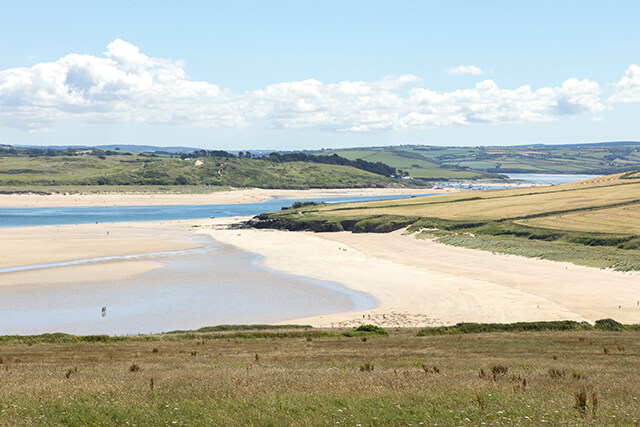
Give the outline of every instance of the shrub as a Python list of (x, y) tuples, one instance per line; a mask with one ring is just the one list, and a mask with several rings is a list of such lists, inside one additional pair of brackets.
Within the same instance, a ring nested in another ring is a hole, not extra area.
[(422, 329), (418, 332), (418, 336), (453, 334), (484, 333), (489, 332), (515, 332), (538, 331), (565, 330), (588, 330), (593, 328), (587, 322), (566, 321), (519, 322), (502, 324), (498, 323), (459, 323), (453, 326), (433, 327), (427, 327)]
[(380, 327), (375, 325), (369, 324), (365, 324), (359, 326), (351, 331), (347, 331), (340, 334), (343, 336), (350, 337), (354, 337), (371, 335), (386, 336), (388, 335), (387, 331)]
[(595, 329), (609, 331), (621, 331), (625, 329), (625, 325), (622, 324), (612, 319), (608, 318), (609, 319), (600, 319), (595, 322)]
[(376, 325), (368, 324), (358, 326), (355, 330), (355, 331), (360, 332), (369, 332), (378, 335), (388, 335), (387, 331), (383, 329), (383, 328)]

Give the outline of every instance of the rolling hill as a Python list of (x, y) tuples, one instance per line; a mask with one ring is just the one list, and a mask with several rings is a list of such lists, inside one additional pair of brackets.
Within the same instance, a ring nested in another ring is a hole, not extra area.
[[(640, 142), (628, 141), (610, 142), (581, 144), (547, 145), (538, 144), (521, 146), (450, 147), (417, 145), (408, 145), (397, 147), (377, 147), (357, 149), (334, 150), (330, 151), (349, 158), (377, 159), (386, 159), (390, 164), (407, 171), (411, 176), (431, 178), (437, 168), (453, 171), (446, 177), (465, 178), (472, 178), (481, 171), (487, 173), (543, 173), (604, 175), (640, 169)], [(413, 157), (417, 161), (409, 161)]]
[(360, 159), (372, 162), (382, 162), (398, 169), (403, 173), (414, 178), (430, 181), (465, 180), (496, 180), (503, 179), (502, 176), (472, 169), (466, 166), (448, 165), (444, 165), (428, 157), (417, 151), (390, 147), (378, 149), (376, 148), (366, 149), (334, 150), (323, 151), (322, 154), (336, 154), (342, 157), (353, 160)]
[(94, 149), (86, 150), (69, 149), (61, 150), (18, 150), (3, 145), (0, 149), (0, 190), (5, 191), (60, 191), (95, 190), (109, 186), (111, 191), (121, 187), (126, 190), (135, 186), (156, 187), (168, 187), (177, 191), (193, 191), (193, 186), (208, 187), (242, 187), (303, 189), (308, 188), (341, 188), (411, 186), (411, 181), (392, 177), (396, 170), (385, 165), (362, 161), (355, 162), (344, 159), (301, 155), (269, 156), (257, 159), (245, 154), (239, 156), (223, 151), (207, 152), (203, 151), (181, 156), (156, 154)]

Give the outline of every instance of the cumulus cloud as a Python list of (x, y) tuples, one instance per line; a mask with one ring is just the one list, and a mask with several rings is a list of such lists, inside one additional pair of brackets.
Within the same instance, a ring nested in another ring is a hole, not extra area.
[(184, 64), (174, 60), (151, 58), (141, 53), (137, 47), (119, 39), (108, 45), (104, 57), (74, 54), (67, 55), (55, 62), (41, 63), (29, 68), (16, 68), (0, 71), (0, 122), (5, 125), (21, 128), (35, 128), (45, 126), (54, 121), (64, 119), (76, 119), (89, 122), (141, 122), (154, 123), (187, 122), (205, 124), (209, 126), (236, 126), (245, 124), (245, 119), (233, 95), (214, 84), (189, 80), (185, 78)]
[(615, 90), (613, 94), (609, 99), (609, 102), (640, 102), (640, 66), (633, 64), (626, 69), (624, 77), (615, 85)]
[[(274, 128), (308, 128), (348, 132), (401, 130), (476, 123), (523, 122), (545, 122), (563, 116), (597, 112), (606, 109), (600, 98), (601, 90), (597, 82), (570, 78), (559, 86), (534, 89), (527, 85), (514, 89), (501, 88), (492, 80), (479, 81), (474, 87), (446, 92), (427, 89), (415, 75), (389, 76), (377, 81), (344, 81), (336, 83), (326, 83), (313, 79), (272, 84), (257, 90), (237, 94), (208, 82), (192, 80), (187, 77), (184, 63), (176, 60), (150, 57), (144, 54), (134, 45), (119, 39), (109, 44), (103, 56), (69, 54), (54, 62), (41, 63), (29, 68), (16, 68), (0, 71), (0, 124), (26, 130), (42, 129), (59, 120), (74, 120), (87, 123), (115, 123), (132, 122), (173, 124), (214, 127), (242, 127), (258, 121)], [(638, 91), (640, 68), (633, 66), (617, 87), (628, 94)]]
[(476, 66), (472, 65), (461, 65), (445, 69), (445, 73), (452, 75), (467, 75), (478, 76), (484, 74), (484, 71), (480, 68)]

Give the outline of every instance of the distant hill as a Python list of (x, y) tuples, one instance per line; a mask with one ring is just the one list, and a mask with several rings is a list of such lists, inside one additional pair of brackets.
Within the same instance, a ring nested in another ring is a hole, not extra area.
[(625, 146), (633, 146), (640, 145), (640, 141), (611, 141), (609, 142), (585, 143), (578, 143), (556, 144), (536, 144), (520, 145), (519, 147), (533, 146), (540, 147), (585, 147), (583, 146), (592, 147), (599, 147), (608, 146), (612, 147)]
[(200, 149), (201, 148), (175, 146), (171, 147), (164, 147), (148, 145), (113, 144), (107, 145), (88, 146), (84, 145), (72, 145), (50, 146), (26, 145), (15, 144), (14, 147), (29, 148), (46, 149), (50, 148), (63, 150), (64, 149), (90, 149), (95, 148), (103, 150), (112, 150), (119, 149), (123, 151), (136, 152), (156, 152), (156, 151), (172, 153), (179, 153), (177, 154), (192, 152)]
[(347, 188), (416, 186), (411, 180), (396, 178), (396, 169), (387, 165), (360, 160), (354, 161), (336, 156), (315, 156), (302, 153), (277, 154), (256, 158), (246, 152), (236, 155), (222, 150), (212, 151), (199, 150), (182, 154), (162, 152), (148, 152), (136, 153), (117, 147), (113, 149), (85, 148), (45, 149), (13, 147), (0, 145), (0, 186), (3, 191), (23, 191), (28, 190), (51, 191), (62, 186), (73, 186), (72, 191), (77, 191), (82, 186), (169, 186), (216, 186), (301, 189), (310, 188)]
[(437, 161), (421, 153), (404, 147), (388, 147), (338, 150), (326, 150), (320, 154), (335, 154), (353, 160), (361, 159), (372, 162), (381, 162), (396, 168), (404, 175), (417, 179), (428, 181), (471, 180), (498, 180), (504, 178), (499, 175), (473, 169), (467, 166), (447, 165)]
[(598, 175), (610, 174), (640, 169), (640, 142), (630, 141), (606, 142), (582, 144), (546, 145), (540, 144), (512, 146), (446, 147), (441, 146), (411, 145), (330, 150), (325, 152), (334, 153), (351, 159), (360, 158), (371, 161), (377, 159), (401, 169), (414, 177), (433, 179), (434, 175), (442, 173), (443, 169), (449, 171), (447, 177), (451, 178), (482, 173), (506, 174), (513, 173), (591, 174)]

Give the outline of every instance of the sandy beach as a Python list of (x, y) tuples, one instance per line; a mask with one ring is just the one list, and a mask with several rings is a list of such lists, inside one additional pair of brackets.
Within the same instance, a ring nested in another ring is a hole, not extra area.
[(504, 322), (566, 319), (591, 322), (604, 318), (612, 318), (625, 323), (638, 323), (640, 308), (637, 304), (640, 299), (639, 273), (624, 273), (578, 266), (572, 264), (505, 255), (448, 246), (404, 235), (400, 231), (388, 234), (316, 233), (267, 230), (227, 230), (223, 224), (227, 219), (201, 221), (199, 231), (211, 227), (210, 233), (214, 238), (242, 249), (264, 255), (264, 267), (293, 274), (340, 283), (349, 288), (364, 292), (377, 299), (379, 306), (373, 310), (297, 319), (293, 322), (325, 327), (332, 326), (351, 326), (365, 321), (387, 326), (415, 326), (452, 324), (463, 321), (484, 322)]
[(427, 188), (364, 188), (362, 189), (321, 189), (299, 190), (257, 189), (244, 189), (214, 192), (202, 194), (120, 193), (111, 193), (67, 194), (55, 193), (47, 195), (37, 194), (0, 194), (0, 207), (50, 207), (73, 206), (133, 206), (156, 205), (192, 205), (258, 203), (273, 198), (294, 199), (302, 199), (318, 197), (344, 197), (367, 196), (445, 193), (459, 191), (459, 189), (449, 188), (435, 190)]
[[(404, 235), (400, 232), (384, 234), (320, 233), (228, 229), (229, 224), (247, 218), (222, 218), (184, 221), (79, 225), (0, 229), (0, 268), (64, 262), (72, 260), (191, 249), (199, 246), (188, 238), (204, 232), (219, 241), (263, 256), (263, 266), (276, 271), (336, 283), (371, 296), (377, 301), (377, 307), (371, 310), (333, 314), (288, 320), (284, 323), (310, 324), (317, 327), (350, 326), (364, 322), (390, 326), (417, 326), (451, 324), (463, 321), (500, 322), (571, 319), (592, 321), (609, 317), (625, 323), (638, 323), (640, 308), (637, 303), (640, 298), (640, 273), (623, 273), (577, 266), (570, 264), (504, 255), (453, 247)], [(147, 259), (116, 259), (102, 262), (0, 274), (1, 285), (55, 286), (89, 279), (114, 280), (130, 277), (162, 267), (162, 263)]]

